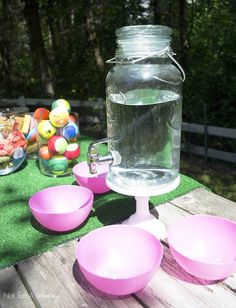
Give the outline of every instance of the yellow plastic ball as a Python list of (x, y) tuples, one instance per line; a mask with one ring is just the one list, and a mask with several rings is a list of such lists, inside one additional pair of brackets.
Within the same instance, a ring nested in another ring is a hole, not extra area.
[(52, 125), (56, 127), (61, 127), (65, 126), (68, 122), (69, 118), (69, 114), (67, 110), (63, 108), (57, 107), (51, 111), (49, 115), (49, 119)]
[(52, 137), (56, 132), (56, 128), (53, 126), (49, 120), (44, 120), (40, 122), (37, 127), (38, 131), (38, 133), (39, 133), (41, 137), (48, 139)]

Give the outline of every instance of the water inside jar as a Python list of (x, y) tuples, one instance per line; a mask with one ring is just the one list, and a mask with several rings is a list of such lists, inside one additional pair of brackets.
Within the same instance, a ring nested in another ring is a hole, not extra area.
[(111, 140), (108, 149), (118, 151), (121, 156), (122, 161), (119, 165), (111, 167), (108, 179), (113, 185), (118, 186), (127, 191), (134, 188), (141, 189), (150, 193), (160, 185), (173, 181), (177, 177), (179, 170), (180, 137), (181, 129), (181, 99), (179, 95), (173, 91), (146, 88), (129, 91), (124, 94), (112, 94), (108, 97), (107, 106), (107, 128), (108, 136)]

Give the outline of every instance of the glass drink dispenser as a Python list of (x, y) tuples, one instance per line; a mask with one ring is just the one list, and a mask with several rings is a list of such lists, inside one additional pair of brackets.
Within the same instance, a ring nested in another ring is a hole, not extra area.
[[(165, 26), (153, 25), (144, 25), (142, 26), (130, 26), (121, 28), (116, 31), (117, 45), (115, 57), (107, 62), (115, 64), (108, 73), (106, 80), (107, 138), (96, 142), (90, 145), (88, 155), (88, 161), (91, 173), (96, 173), (96, 164), (101, 163), (110, 163), (110, 170), (107, 177), (107, 184), (113, 190), (122, 194), (135, 196), (137, 202), (135, 214), (130, 217), (126, 223), (137, 224), (152, 231), (161, 239), (165, 233), (164, 225), (150, 214), (148, 204), (148, 197), (166, 193), (176, 188), (179, 182), (180, 143), (182, 110), (182, 84), (185, 77), (183, 69), (173, 57), (173, 53), (170, 46), (171, 40), (171, 29)], [(98, 144), (108, 142), (108, 156), (100, 157), (98, 149)]]

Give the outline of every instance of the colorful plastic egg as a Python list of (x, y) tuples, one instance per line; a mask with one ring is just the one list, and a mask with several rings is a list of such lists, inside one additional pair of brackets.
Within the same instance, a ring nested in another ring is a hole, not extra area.
[(53, 126), (49, 120), (44, 120), (40, 122), (39, 123), (37, 127), (39, 134), (44, 138), (48, 139), (52, 137), (56, 132), (56, 128)]
[(36, 143), (39, 137), (38, 130), (37, 132), (37, 127), (38, 123), (37, 120), (31, 117), (30, 125), (29, 130), (27, 136), (26, 134), (27, 143), (30, 144)]
[(63, 137), (67, 139), (68, 140), (69, 140), (73, 139), (77, 137), (79, 133), (79, 129), (76, 123), (70, 121), (63, 129), (62, 132)]
[(36, 126), (32, 128), (29, 132), (26, 137), (26, 140), (31, 143), (36, 142), (37, 138), (37, 126)]
[(49, 119), (52, 125), (56, 127), (61, 127), (65, 126), (68, 122), (69, 118), (69, 114), (67, 110), (64, 108), (56, 107), (51, 111), (49, 115)]
[(40, 158), (44, 160), (48, 160), (52, 158), (53, 155), (49, 150), (48, 146), (44, 145), (40, 147), (38, 154)]
[(23, 148), (19, 147), (15, 148), (13, 155), (14, 160), (22, 159), (23, 156), (24, 158), (24, 152)]
[(38, 121), (44, 120), (48, 120), (49, 118), (49, 110), (45, 108), (37, 108), (34, 112), (34, 116), (33, 114), (34, 119), (36, 119)]
[(64, 99), (59, 99), (55, 101), (52, 104), (51, 109), (54, 109), (60, 107), (58, 108), (63, 108), (67, 110), (69, 114), (71, 110), (71, 109), (70, 105), (68, 101)]
[(68, 143), (67, 143), (66, 139), (60, 136), (54, 136), (48, 140), (48, 145), (49, 151), (53, 153), (54, 154), (63, 154), (67, 148)]
[(48, 167), (52, 173), (57, 174), (62, 174), (67, 170), (68, 166), (68, 162), (66, 158), (67, 157), (65, 157), (61, 155), (55, 155), (49, 160), (48, 161)]
[(80, 154), (80, 146), (76, 143), (70, 143), (72, 144), (68, 144), (66, 151), (64, 152), (64, 156), (69, 160), (73, 160), (78, 158)]

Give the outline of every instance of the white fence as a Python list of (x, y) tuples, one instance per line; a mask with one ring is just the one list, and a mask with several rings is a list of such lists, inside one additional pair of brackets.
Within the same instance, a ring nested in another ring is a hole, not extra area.
[[(236, 139), (236, 129), (211, 126), (196, 124), (189, 123), (183, 122), (182, 127), (182, 131), (183, 131), (191, 133), (202, 134), (205, 136), (205, 140), (209, 136), (213, 136), (222, 137), (230, 139)], [(207, 142), (205, 142), (205, 146), (197, 146), (193, 144), (189, 143), (183, 145), (182, 147), (183, 151), (203, 156), (204, 156), (206, 160), (208, 157), (216, 159), (218, 159), (230, 162), (236, 163), (236, 153), (219, 150), (211, 148), (208, 147)]]
[[(43, 106), (46, 107), (50, 107), (53, 101), (53, 99), (36, 98), (26, 98), (22, 96), (21, 97), (12, 99), (0, 98), (0, 108), (3, 108), (7, 106), (28, 107), (39, 107)], [(105, 106), (105, 103), (103, 99), (98, 99), (97, 101), (93, 101), (69, 100), (70, 104), (71, 107), (75, 109), (76, 108), (81, 108), (85, 107), (90, 108), (95, 108), (98, 112), (104, 110)], [(91, 116), (83, 114), (81, 114), (80, 118), (80, 122), (83, 123), (99, 123), (99, 118), (96, 116)]]
[[(182, 131), (185, 132), (197, 134), (203, 134), (206, 141), (208, 136), (214, 136), (223, 137), (229, 139), (236, 139), (236, 129), (211, 126), (189, 123), (183, 122), (182, 127)], [(207, 159), (208, 157), (212, 158), (226, 161), (236, 163), (236, 153), (230, 152), (209, 148), (207, 142), (205, 142), (205, 146), (198, 146), (191, 143), (186, 143), (181, 146), (183, 151), (203, 156)], [(27, 98), (22, 96), (15, 99), (0, 99), (0, 108), (6, 106), (20, 106), (24, 107), (41, 106), (50, 106), (53, 100), (51, 99)], [(102, 98), (95, 101), (91, 101), (69, 100), (70, 104), (72, 108), (79, 108), (83, 107), (94, 108), (101, 111), (105, 109), (105, 103)], [(80, 119), (81, 122), (90, 123), (99, 123), (99, 116), (90, 116), (81, 114)]]

